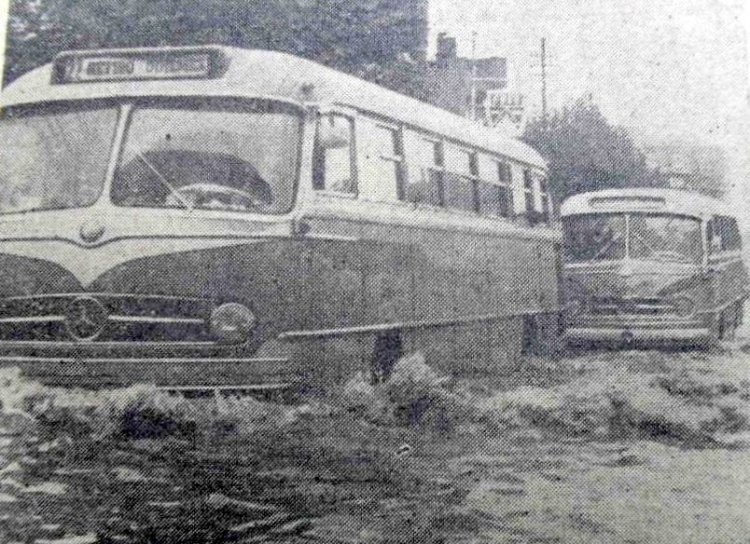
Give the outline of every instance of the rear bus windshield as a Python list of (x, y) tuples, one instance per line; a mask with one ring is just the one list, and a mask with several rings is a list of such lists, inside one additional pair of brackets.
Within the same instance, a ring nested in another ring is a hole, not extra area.
[(181, 103), (158, 103), (135, 108), (131, 114), (125, 142), (113, 183), (112, 200), (116, 205), (137, 207), (198, 209), (275, 214), (288, 212), (292, 208), (297, 177), (301, 136), (301, 116), (289, 108), (276, 104), (267, 104), (251, 109), (239, 106), (231, 109), (211, 102), (185, 106)]
[(664, 262), (694, 264), (700, 264), (703, 254), (701, 223), (699, 219), (685, 216), (665, 214), (629, 213), (627, 214), (591, 214), (572, 216), (563, 218), (565, 253), (567, 262), (589, 262), (618, 260), (626, 258)]

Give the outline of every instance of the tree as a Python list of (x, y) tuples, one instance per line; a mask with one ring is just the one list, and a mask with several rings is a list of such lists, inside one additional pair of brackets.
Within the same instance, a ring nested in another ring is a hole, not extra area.
[(580, 99), (571, 106), (556, 112), (547, 119), (537, 118), (527, 125), (523, 139), (539, 151), (548, 161), (550, 172), (551, 188), (558, 200), (574, 194), (593, 190), (631, 186), (652, 186), (660, 184), (659, 176), (648, 168), (645, 156), (636, 146), (626, 131), (609, 123), (600, 110), (590, 99)]
[(6, 66), (5, 85), (32, 68), (50, 61), (60, 50), (218, 43), (241, 47), (282, 51), (309, 58), (338, 69), (373, 79), (404, 92), (419, 94), (424, 87), (419, 70), (407, 66), (412, 59), (423, 59), (427, 44), (427, 0), (11, 0)]

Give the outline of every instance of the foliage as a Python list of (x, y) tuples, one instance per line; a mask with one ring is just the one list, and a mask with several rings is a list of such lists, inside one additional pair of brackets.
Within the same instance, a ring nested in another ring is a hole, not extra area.
[(580, 99), (571, 106), (556, 112), (545, 120), (539, 117), (528, 124), (522, 139), (538, 150), (549, 162), (551, 187), (559, 200), (573, 194), (594, 190), (632, 186), (659, 186), (658, 174), (648, 168), (644, 154), (638, 149), (624, 129), (612, 126), (593, 102), (586, 99)]
[(426, 48), (426, 0), (11, 0), (5, 80), (6, 84), (32, 68), (49, 61), (61, 50), (118, 47), (207, 44), (211, 43), (288, 52), (314, 60), (341, 70), (378, 80), (400, 91), (418, 95), (423, 92), (420, 71), (410, 68), (412, 59), (422, 59)]

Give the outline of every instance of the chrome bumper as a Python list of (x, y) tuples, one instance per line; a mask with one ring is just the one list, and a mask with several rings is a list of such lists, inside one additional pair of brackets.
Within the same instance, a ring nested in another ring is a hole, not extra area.
[(167, 388), (194, 387), (219, 388), (245, 388), (252, 385), (271, 387), (300, 381), (300, 373), (294, 371), (288, 358), (228, 357), (148, 357), (46, 356), (2, 355), (0, 359), (0, 367), (19, 367), (24, 376), (47, 385), (69, 387), (120, 387), (141, 383), (145, 383)]
[(706, 328), (662, 328), (658, 329), (648, 328), (568, 328), (563, 335), (568, 342), (583, 341), (697, 341), (707, 341), (710, 337), (710, 330)]

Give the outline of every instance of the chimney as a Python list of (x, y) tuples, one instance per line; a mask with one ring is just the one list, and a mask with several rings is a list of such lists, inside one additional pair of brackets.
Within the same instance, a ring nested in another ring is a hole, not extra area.
[(455, 38), (449, 36), (444, 32), (438, 33), (437, 42), (436, 63), (439, 68), (447, 68), (457, 57), (457, 43)]

